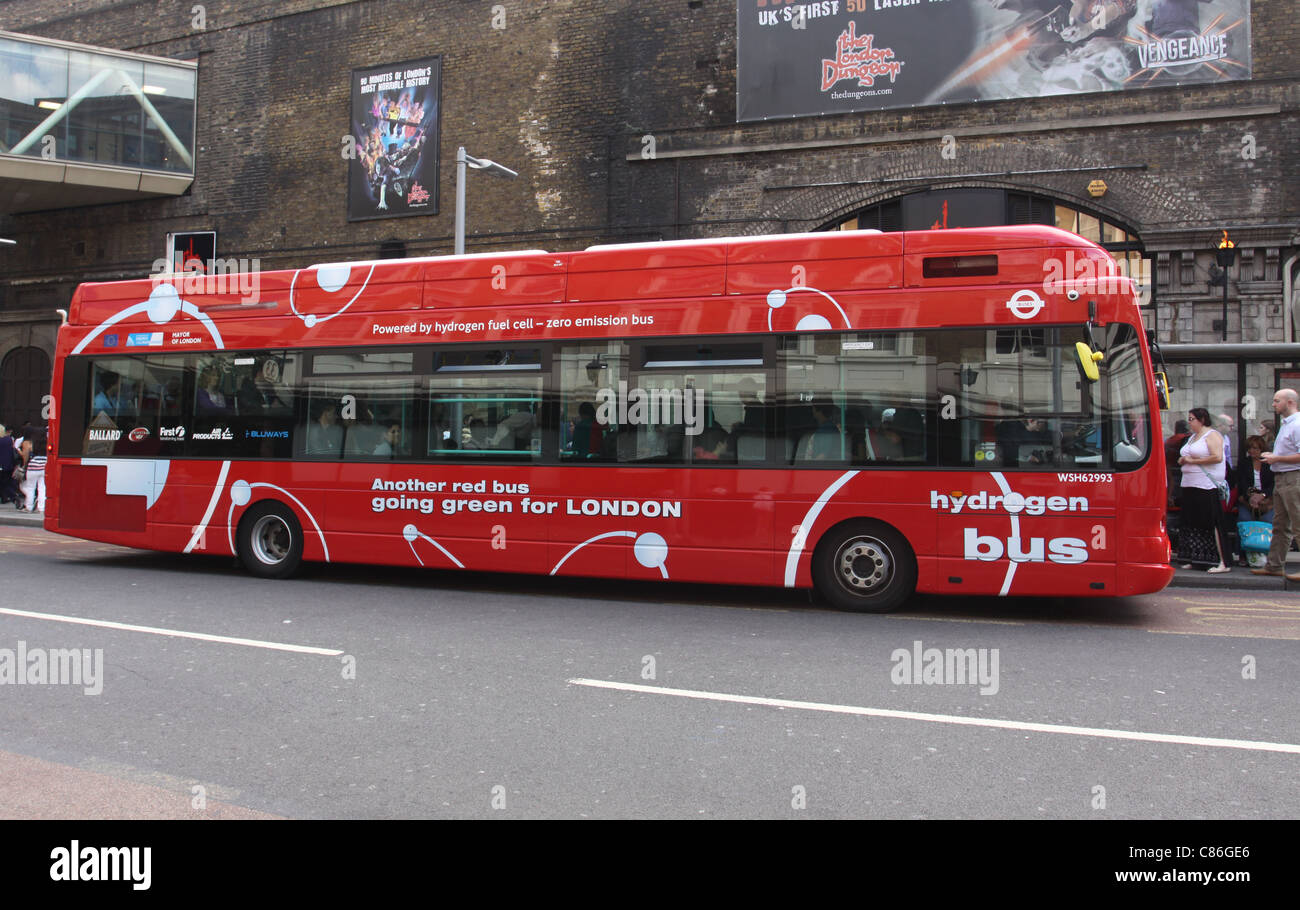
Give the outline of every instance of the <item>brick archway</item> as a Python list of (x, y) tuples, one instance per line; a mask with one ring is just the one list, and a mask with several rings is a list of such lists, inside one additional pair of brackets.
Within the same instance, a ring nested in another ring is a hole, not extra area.
[(29, 419), (38, 423), (43, 422), (42, 410), (44, 397), (50, 392), (52, 370), (50, 356), (40, 348), (30, 346), (13, 349), (6, 354), (0, 365), (0, 421), (16, 427)]

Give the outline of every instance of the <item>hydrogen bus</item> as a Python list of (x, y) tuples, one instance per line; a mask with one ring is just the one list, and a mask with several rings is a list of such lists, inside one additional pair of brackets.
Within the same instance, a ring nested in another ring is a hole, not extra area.
[(879, 612), (900, 606), (914, 591), (990, 595), (1117, 596), (1157, 591), (1171, 579), (1156, 385), (1133, 285), (1100, 247), (1074, 234), (1041, 226), (890, 233), (858, 231), (597, 246), (574, 252), (534, 251), (325, 264), (294, 270), (235, 275), (189, 273), (79, 286), (58, 337), (46, 528), (63, 534), (153, 550), (235, 555), (256, 576), (284, 578), (308, 561), (814, 588), (838, 608)]

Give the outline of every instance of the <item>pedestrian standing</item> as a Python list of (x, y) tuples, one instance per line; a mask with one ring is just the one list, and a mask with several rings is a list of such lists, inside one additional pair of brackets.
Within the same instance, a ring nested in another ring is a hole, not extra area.
[(1183, 563), (1180, 568), (1189, 569), (1199, 565), (1209, 565), (1208, 572), (1216, 574), (1230, 572), (1225, 560), (1227, 552), (1222, 533), (1223, 508), (1218, 485), (1225, 482), (1222, 437), (1211, 427), (1208, 409), (1195, 407), (1189, 411), (1188, 422), (1191, 434), (1180, 450), (1181, 482), (1182, 496), (1177, 558)]
[(1174, 425), (1174, 432), (1165, 440), (1164, 444), (1167, 475), (1167, 508), (1172, 509), (1179, 506), (1181, 498), (1180, 491), (1181, 473), (1178, 468), (1179, 452), (1189, 436), (1189, 428), (1186, 420), (1177, 420)]
[(0, 423), (0, 503), (18, 502), (18, 496), (17, 487), (13, 478), (13, 472), (18, 463), (19, 454), (15, 448), (13, 440), (4, 425)]
[(25, 497), (25, 507), (28, 512), (40, 513), (44, 511), (46, 494), (45, 479), (45, 472), (47, 460), (47, 446), (45, 432), (38, 430), (24, 443), (24, 447), (30, 446), (26, 464), (26, 475), (20, 487)]
[(1296, 418), (1300, 410), (1300, 399), (1294, 389), (1281, 389), (1276, 392), (1272, 400), (1273, 409), (1278, 418), (1277, 432), (1271, 452), (1262, 453), (1261, 460), (1269, 465), (1274, 478), (1273, 503), (1274, 511), (1272, 537), (1266, 567), (1252, 570), (1253, 574), (1283, 576), (1289, 580), (1300, 582), (1300, 573), (1287, 575), (1285, 571), (1286, 557), (1293, 541), (1300, 533), (1300, 419)]
[(1217, 415), (1218, 429), (1223, 439), (1225, 469), (1229, 477), (1235, 471), (1233, 459), (1233, 452), (1232, 439), (1234, 431), (1234, 421), (1230, 415), (1225, 413)]

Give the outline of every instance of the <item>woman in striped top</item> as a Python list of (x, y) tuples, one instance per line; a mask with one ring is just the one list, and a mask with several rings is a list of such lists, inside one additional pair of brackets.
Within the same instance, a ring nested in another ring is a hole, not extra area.
[(44, 431), (39, 431), (25, 441), (23, 447), (26, 457), (26, 476), (21, 485), (21, 490), (25, 497), (25, 509), (30, 512), (44, 512), (46, 492), (45, 486), (46, 450), (46, 436)]

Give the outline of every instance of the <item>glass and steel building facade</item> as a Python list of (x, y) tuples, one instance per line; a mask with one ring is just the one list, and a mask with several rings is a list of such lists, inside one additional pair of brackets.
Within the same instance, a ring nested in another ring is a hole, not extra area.
[(92, 47), (0, 31), (0, 204), (8, 213), (179, 194), (188, 187), (195, 174), (195, 106), (197, 64)]

